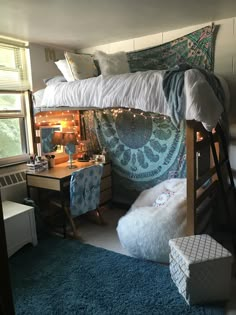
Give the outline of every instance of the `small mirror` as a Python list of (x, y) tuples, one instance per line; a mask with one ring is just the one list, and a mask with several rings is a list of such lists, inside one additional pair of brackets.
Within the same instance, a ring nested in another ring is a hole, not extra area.
[(51, 153), (62, 153), (63, 151), (63, 146), (53, 144), (52, 142), (52, 138), (55, 131), (61, 131), (61, 127), (60, 125), (57, 125), (53, 126), (49, 126), (41, 127), (40, 130), (41, 151), (41, 155), (47, 155)]

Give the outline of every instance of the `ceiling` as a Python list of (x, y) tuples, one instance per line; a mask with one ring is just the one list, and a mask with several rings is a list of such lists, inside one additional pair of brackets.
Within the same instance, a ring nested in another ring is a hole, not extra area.
[(76, 49), (94, 46), (162, 32), (232, 17), (236, 16), (236, 0), (121, 0), (8, 0), (0, 0), (0, 10), (1, 14), (0, 25), (0, 35), (26, 40), (31, 42), (64, 48)]

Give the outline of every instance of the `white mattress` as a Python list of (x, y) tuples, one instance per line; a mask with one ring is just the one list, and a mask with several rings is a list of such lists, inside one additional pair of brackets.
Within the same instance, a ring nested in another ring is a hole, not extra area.
[[(41, 108), (49, 110), (64, 106), (72, 108), (88, 109), (89, 108), (115, 108), (119, 107), (139, 109), (143, 111), (158, 113), (171, 117), (171, 109), (165, 98), (162, 86), (164, 71), (152, 71), (130, 73), (111, 76), (100, 76), (84, 80), (80, 80), (47, 86), (44, 91), (41, 101), (36, 102), (35, 110), (39, 110)], [(211, 87), (200, 72), (195, 69), (190, 69), (185, 72), (185, 80), (184, 90), (186, 102), (185, 120), (196, 120), (202, 122), (205, 128), (210, 131), (217, 123), (223, 110), (223, 105), (218, 100)], [(227, 86), (222, 86), (228, 95)]]

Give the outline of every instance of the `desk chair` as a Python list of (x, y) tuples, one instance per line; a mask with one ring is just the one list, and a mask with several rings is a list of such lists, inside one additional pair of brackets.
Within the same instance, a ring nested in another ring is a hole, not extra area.
[(66, 213), (71, 225), (75, 239), (78, 237), (77, 230), (74, 222), (74, 218), (93, 210), (96, 210), (101, 219), (101, 215), (98, 209), (100, 198), (100, 189), (101, 179), (103, 171), (103, 164), (97, 164), (74, 171), (71, 176), (70, 183), (70, 207), (66, 207)]

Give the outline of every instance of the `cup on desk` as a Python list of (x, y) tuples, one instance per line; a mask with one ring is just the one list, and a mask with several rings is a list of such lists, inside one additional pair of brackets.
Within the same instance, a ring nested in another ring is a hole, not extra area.
[(53, 168), (55, 165), (55, 160), (56, 159), (52, 158), (50, 159), (49, 160), (49, 168)]
[(105, 163), (105, 156), (101, 154), (99, 155), (94, 155), (94, 159), (96, 163)]

